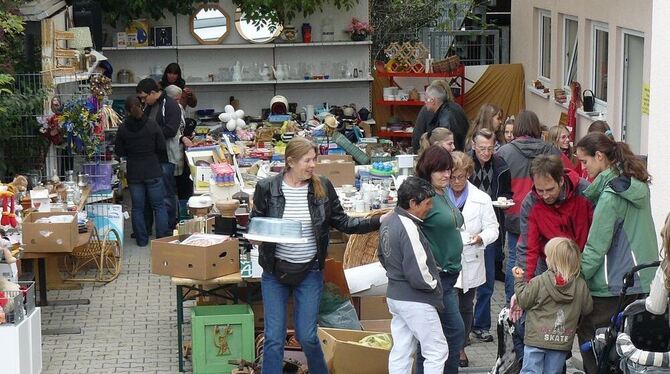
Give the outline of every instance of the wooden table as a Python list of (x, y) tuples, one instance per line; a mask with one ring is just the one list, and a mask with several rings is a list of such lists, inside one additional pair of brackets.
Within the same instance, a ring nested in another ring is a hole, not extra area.
[[(50, 289), (77, 289), (82, 287), (80, 285), (69, 283), (65, 283), (60, 272), (59, 265), (62, 261), (63, 256), (67, 255), (81, 246), (88, 245), (92, 233), (93, 223), (89, 222), (87, 232), (79, 234), (76, 245), (68, 252), (24, 252), (21, 259), (32, 260), (34, 270), (34, 260), (37, 260), (38, 271), (37, 278), (39, 293), (38, 306), (75, 305), (85, 305), (90, 304), (90, 299), (53, 300), (49, 302), (47, 296), (47, 283)], [(75, 334), (81, 333), (81, 328), (72, 328), (70, 329), (63, 329), (43, 330), (42, 335)]]
[[(239, 286), (244, 285), (256, 284), (260, 290), (260, 278), (242, 278), (240, 272), (235, 273), (208, 280), (199, 280), (184, 278), (172, 277), (170, 282), (176, 286), (178, 343), (178, 352), (179, 372), (183, 372), (184, 361), (183, 352), (183, 333), (182, 331), (184, 318), (183, 313), (183, 304), (185, 300), (192, 299), (201, 296), (217, 296), (237, 303), (239, 299)], [(247, 301), (252, 298), (252, 291), (247, 286)]]

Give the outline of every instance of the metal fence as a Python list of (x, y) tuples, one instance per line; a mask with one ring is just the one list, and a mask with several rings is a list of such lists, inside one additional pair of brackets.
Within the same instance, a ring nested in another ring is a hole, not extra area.
[(436, 59), (441, 59), (449, 55), (458, 55), (464, 65), (483, 65), (496, 64), (500, 63), (500, 30), (453, 30), (451, 31), (428, 31), (428, 44), (430, 48), (431, 55)]

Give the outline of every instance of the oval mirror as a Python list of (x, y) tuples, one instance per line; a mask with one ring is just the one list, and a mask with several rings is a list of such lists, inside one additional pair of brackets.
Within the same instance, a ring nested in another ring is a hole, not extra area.
[(238, 8), (235, 15), (235, 26), (241, 37), (250, 42), (255, 43), (266, 43), (275, 39), (282, 31), (282, 26), (278, 24), (265, 24), (258, 27), (251, 21), (247, 20), (244, 14), (242, 14), (240, 9)]
[(229, 33), (230, 25), (230, 16), (217, 4), (204, 4), (199, 6), (191, 16), (190, 21), (190, 31), (194, 38), (201, 44), (220, 44)]

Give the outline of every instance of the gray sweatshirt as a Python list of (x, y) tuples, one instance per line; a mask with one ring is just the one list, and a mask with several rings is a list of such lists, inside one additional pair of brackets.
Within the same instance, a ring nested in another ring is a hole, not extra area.
[(378, 252), (378, 256), (389, 280), (387, 291), (387, 297), (396, 300), (418, 302), (429, 304), (440, 310), (444, 309), (442, 294), (442, 288), (435, 260), (430, 249), (430, 245), (419, 226), (421, 220), (413, 216), (400, 207), (396, 207), (392, 215), (385, 219), (380, 228), (380, 236)]

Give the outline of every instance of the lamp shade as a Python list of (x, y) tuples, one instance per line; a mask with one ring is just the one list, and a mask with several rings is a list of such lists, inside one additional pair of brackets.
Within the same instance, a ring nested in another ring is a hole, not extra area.
[(74, 40), (69, 41), (68, 46), (72, 49), (82, 50), (86, 48), (89, 48), (93, 46), (91, 32), (89, 27), (73, 27), (68, 30), (73, 32), (75, 36)]

